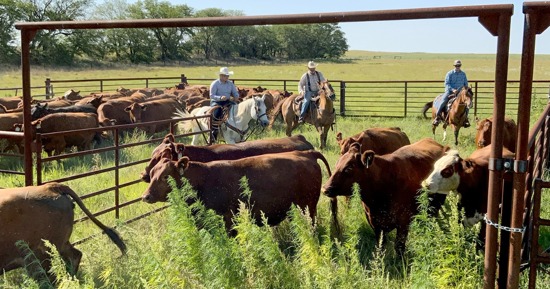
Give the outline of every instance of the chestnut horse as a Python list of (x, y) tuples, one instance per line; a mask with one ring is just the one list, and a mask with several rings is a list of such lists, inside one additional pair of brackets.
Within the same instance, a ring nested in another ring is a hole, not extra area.
[[(460, 128), (462, 127), (467, 118), (465, 112), (466, 114), (466, 109), (471, 107), (473, 102), (472, 101), (473, 93), (471, 87), (464, 86), (459, 90), (458, 95), (454, 99), (452, 98), (448, 101), (452, 103), (448, 112), (443, 112), (442, 120), (443, 130), (443, 141), (447, 140), (446, 139), (446, 127), (450, 124), (454, 132), (455, 140), (455, 145), (458, 145), (458, 136)], [(442, 95), (439, 95), (435, 101), (431, 102), (432, 112), (432, 132), (435, 140), (435, 132), (437, 125), (433, 125), (433, 121), (436, 117), (436, 115), (438, 108), (433, 105)], [(425, 106), (423, 111), (424, 115), (429, 107), (430, 103), (427, 103)]]
[[(304, 122), (311, 124), (316, 128), (320, 135), (320, 149), (326, 148), (326, 144), (328, 132), (335, 120), (335, 112), (333, 102), (335, 98), (334, 90), (328, 81), (326, 80), (320, 83), (320, 89), (317, 96), (313, 98), (304, 118)], [(300, 103), (295, 101), (297, 97), (302, 95), (293, 95), (280, 102), (273, 110), (271, 116), (270, 127), (272, 125), (279, 114), (282, 114), (284, 123), (286, 123), (286, 135), (290, 137), (293, 130), (299, 125), (298, 118), (300, 114)]]

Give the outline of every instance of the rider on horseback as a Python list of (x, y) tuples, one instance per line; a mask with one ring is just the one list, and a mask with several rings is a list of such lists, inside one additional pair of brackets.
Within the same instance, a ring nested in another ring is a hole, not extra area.
[[(446, 75), (445, 80), (445, 91), (442, 97), (442, 100), (437, 112), (436, 117), (433, 122), (433, 125), (436, 126), (440, 123), (441, 119), (441, 113), (445, 111), (447, 104), (449, 100), (449, 96), (452, 94), (456, 96), (460, 88), (468, 86), (468, 81), (465, 72), (461, 70), (461, 65), (462, 65), (460, 60), (454, 60), (454, 69), (449, 71)], [(470, 124), (467, 118), (468, 114), (469, 108), (466, 108), (465, 115), (466, 113), (466, 120), (462, 126), (466, 128), (470, 126)]]
[(322, 81), (326, 81), (322, 73), (316, 70), (317, 65), (314, 61), (309, 61), (308, 66), (308, 72), (304, 73), (299, 82), (298, 87), (299, 94), (304, 96), (304, 98), (298, 122), (303, 124), (305, 115), (308, 109), (311, 102), (312, 97), (318, 95), (320, 88), (319, 86)]
[[(215, 123), (223, 118), (224, 107), (228, 107), (235, 104), (235, 100), (239, 97), (238, 91), (233, 82), (229, 80), (229, 76), (233, 74), (233, 71), (229, 71), (228, 67), (221, 67), (219, 73), (219, 78), (213, 81), (210, 86), (210, 107), (216, 107), (213, 112), (213, 116)], [(217, 138), (219, 129), (219, 125), (215, 124), (217, 125), (212, 125), (212, 133), (215, 141)]]

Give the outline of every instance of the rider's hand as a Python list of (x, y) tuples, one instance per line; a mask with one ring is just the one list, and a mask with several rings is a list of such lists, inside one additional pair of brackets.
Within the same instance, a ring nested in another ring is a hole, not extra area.
[(234, 101), (235, 98), (232, 96), (230, 96), (229, 100), (232, 101)]
[(452, 92), (454, 94), (458, 93), (457, 92), (457, 89), (453, 89)]
[(227, 96), (223, 95), (225, 96), (221, 96), (220, 99), (222, 101), (226, 101), (228, 99)]

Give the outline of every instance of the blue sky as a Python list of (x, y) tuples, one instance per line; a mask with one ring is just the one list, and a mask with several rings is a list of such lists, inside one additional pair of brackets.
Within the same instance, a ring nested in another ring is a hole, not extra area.
[[(467, 18), (435, 19), (393, 21), (339, 23), (345, 34), (351, 50), (360, 50), (395, 52), (463, 53), (496, 53), (496, 37), (492, 36), (474, 17)], [(399, 9), (499, 4), (514, 4), (514, 13), (512, 17), (510, 41), (510, 54), (520, 54), (522, 50), (523, 27), (524, 15), (522, 11), (523, 1), (475, 1), (465, 0), (461, 1), (435, 0), (418, 1), (404, 0), (352, 0), (314, 1), (285, 0), (267, 1), (257, 0), (253, 1), (245, 0), (222, 1), (218, 0), (170, 0), (172, 4), (185, 4), (197, 10), (214, 7), (226, 10), (238, 10), (249, 16), (260, 15), (295, 14), (309, 13), (363, 11)], [(545, 54), (550, 54), (550, 29), (536, 38), (536, 53)]]

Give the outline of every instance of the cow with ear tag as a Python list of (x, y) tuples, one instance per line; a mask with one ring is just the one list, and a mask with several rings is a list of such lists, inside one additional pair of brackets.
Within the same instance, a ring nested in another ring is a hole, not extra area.
[[(321, 167), (316, 161), (320, 159), (325, 165), (330, 176), (330, 167), (324, 156), (319, 152), (311, 150), (258, 155), (235, 160), (214, 161), (205, 163), (192, 161), (187, 157), (183, 157), (176, 161), (170, 160), (171, 152), (168, 148), (164, 150), (164, 156), (150, 171), (151, 182), (142, 197), (143, 201), (150, 203), (161, 201), (166, 201), (171, 189), (168, 183), (169, 176), (174, 178), (178, 187), (182, 186), (182, 178), (185, 178), (197, 193), (197, 197), (202, 201), (206, 208), (212, 209), (224, 218), (227, 230), (231, 230), (233, 213), (238, 211), (239, 201), (252, 204), (251, 213), (259, 224), (261, 221), (261, 211), (267, 218), (269, 225), (276, 225), (286, 218), (288, 210), (294, 204), (302, 209), (308, 208), (311, 219), (315, 222), (317, 203), (319, 199), (322, 181)], [(246, 176), (252, 194), (249, 201), (241, 193), (240, 180)], [(289, 175), (295, 176), (289, 179)]]
[[(415, 143), (401, 147), (392, 153), (380, 155), (371, 150), (367, 150), (361, 153), (360, 143), (353, 143), (347, 152), (341, 156), (336, 165), (335, 172), (323, 186), (323, 193), (329, 197), (344, 196), (351, 196), (353, 184), (359, 183), (361, 198), (369, 223), (373, 229), (377, 239), (397, 228), (395, 247), (396, 253), (403, 254), (411, 220), (418, 211), (417, 197), (421, 188), (421, 183), (430, 173), (436, 160), (440, 158), (448, 148), (443, 146), (430, 138), (425, 138)], [(436, 213), (445, 200), (445, 195), (435, 195), (430, 204), (434, 208), (432, 212)]]

